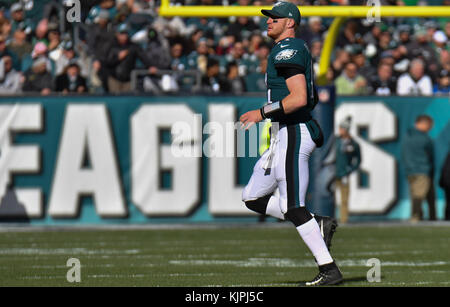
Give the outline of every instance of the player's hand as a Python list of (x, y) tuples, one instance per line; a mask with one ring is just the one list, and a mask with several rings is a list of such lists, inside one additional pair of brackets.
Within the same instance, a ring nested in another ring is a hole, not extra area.
[(261, 113), (259, 109), (258, 110), (254, 110), (244, 113), (239, 119), (241, 123), (241, 128), (245, 130), (249, 129), (250, 127), (256, 123), (260, 122), (262, 119)]

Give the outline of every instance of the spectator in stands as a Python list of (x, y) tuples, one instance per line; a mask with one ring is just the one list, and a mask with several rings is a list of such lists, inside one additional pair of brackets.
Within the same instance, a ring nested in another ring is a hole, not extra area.
[(241, 41), (250, 37), (251, 32), (255, 30), (259, 30), (259, 28), (250, 17), (240, 16), (238, 17), (237, 17), (236, 21), (230, 24), (227, 31), (226, 30), (225, 35), (234, 37), (235, 41)]
[(408, 57), (408, 51), (405, 45), (402, 44), (397, 46), (397, 48), (391, 50), (391, 54), (393, 58), (394, 61), (393, 66), (394, 74), (397, 76), (407, 72), (408, 69), (410, 64), (410, 60)]
[(450, 39), (450, 21), (449, 21), (445, 24), (444, 28), (444, 32), (448, 39), (449, 37)]
[(187, 67), (187, 60), (185, 55), (184, 54), (183, 45), (181, 41), (175, 41), (172, 45), (170, 50), (171, 60), (170, 68), (175, 71), (179, 70), (181, 71), (186, 69)]
[[(245, 85), (246, 91), (253, 92), (266, 92), (267, 89), (265, 81), (265, 75), (267, 67), (267, 58), (270, 52), (271, 48), (269, 44), (265, 42), (261, 42), (256, 52), (257, 62), (257, 66), (255, 70), (246, 74), (244, 78), (245, 80)], [(237, 63), (233, 61), (229, 63)]]
[(10, 20), (5, 18), (0, 18), (0, 35), (4, 36), (7, 38), (9, 38), (13, 32), (12, 33), (12, 28)]
[(155, 28), (159, 33), (163, 34), (167, 38), (171, 39), (178, 36), (188, 37), (194, 33), (197, 29), (195, 24), (189, 24), (185, 18), (177, 17), (166, 18), (157, 15), (153, 20), (154, 20), (150, 25)]
[(351, 52), (351, 61), (357, 65), (358, 73), (366, 79), (366, 80), (372, 76), (376, 73), (375, 70), (366, 59), (366, 58), (363, 52), (363, 48), (359, 44), (355, 44), (357, 45), (351, 46), (352, 51)]
[(44, 96), (44, 95), (48, 95), (52, 92), (53, 88), (53, 79), (51, 73), (47, 69), (47, 59), (44, 57), (35, 58), (31, 67), (25, 74), (25, 81), (23, 87), (23, 91), (26, 92), (39, 93)]
[(0, 59), (0, 95), (8, 95), (19, 94), (21, 91), (22, 83), (21, 81), (22, 75), (13, 68), (12, 58), (9, 56), (5, 56)]
[(214, 37), (214, 36), (216, 32), (221, 34), (224, 31), (221, 31), (218, 19), (216, 18), (210, 18), (203, 17), (199, 18), (192, 18), (188, 19), (186, 23), (189, 27), (193, 27), (198, 30), (202, 31), (202, 37)]
[(371, 77), (370, 86), (371, 93), (380, 96), (388, 96), (396, 94), (396, 80), (394, 76), (393, 78), (392, 71), (392, 66), (385, 63), (381, 63), (378, 68), (376, 76)]
[(319, 63), (320, 61), (320, 57), (322, 50), (323, 43), (322, 42), (320, 39), (313, 39), (310, 44), (311, 56), (313, 60), (314, 63)]
[(22, 23), (18, 24), (14, 32), (13, 31), (13, 36), (11, 41), (9, 45), (9, 49), (15, 54), (17, 55), (19, 61), (22, 61), (25, 57), (31, 53), (33, 48), (31, 44), (28, 42), (27, 37), (27, 31), (25, 23)]
[(427, 133), (431, 130), (433, 123), (432, 118), (427, 115), (421, 115), (416, 118), (414, 127), (408, 130), (401, 143), (401, 153), (407, 179), (409, 184), (411, 201), (412, 206), (411, 222), (416, 222), (423, 219), (422, 208), (422, 203), (426, 198), (429, 209), (429, 220), (436, 220), (435, 209), (435, 194), (433, 182), (434, 166), (434, 155), (433, 142)]
[(58, 24), (52, 22), (48, 24), (48, 31), (47, 35), (48, 43), (48, 48), (49, 52), (50, 52), (56, 49), (60, 45), (61, 41), (61, 37), (59, 28)]
[(346, 65), (343, 73), (335, 80), (336, 92), (339, 95), (362, 95), (367, 93), (367, 83), (366, 79), (362, 76), (358, 74), (356, 63), (350, 62), (346, 64)]
[(423, 61), (419, 59), (415, 59), (411, 62), (409, 72), (402, 75), (399, 77), (397, 85), (397, 95), (432, 95), (433, 89), (431, 78), (425, 74), (425, 65)]
[(406, 46), (407, 45), (411, 42), (411, 26), (407, 24), (402, 24), (398, 26), (398, 33), (399, 43)]
[(378, 43), (379, 38), (382, 31), (381, 29), (381, 25), (379, 23), (375, 23), (372, 27), (370, 31), (366, 32), (363, 36), (363, 39), (362, 39), (365, 45), (371, 45), (376, 46)]
[(442, 70), (440, 74), (438, 79), (438, 83), (433, 87), (433, 93), (439, 95), (447, 95), (447, 97), (450, 93), (450, 71), (444, 70)]
[(439, 57), (440, 61), (439, 63), (440, 65), (440, 71), (445, 70), (450, 71), (450, 51), (444, 50), (442, 50)]
[(339, 49), (336, 51), (335, 58), (331, 63), (331, 67), (333, 71), (333, 75), (336, 76), (340, 76), (343, 71), (346, 64), (350, 62), (350, 55), (348, 51), (344, 49)]
[(10, 10), (10, 12), (12, 20), (11, 25), (11, 30), (13, 34), (20, 23), (25, 23), (25, 13), (22, 4), (19, 2), (11, 5)]
[(161, 37), (155, 29), (149, 27), (147, 34), (147, 43), (145, 48), (145, 52), (151, 63), (151, 65), (159, 69), (170, 69), (171, 59), (168, 42), (165, 38)]
[(250, 37), (249, 40), (249, 44), (247, 49), (250, 54), (253, 54), (257, 52), (259, 47), (263, 42), (264, 44), (264, 39), (262, 35), (258, 32), (254, 32)]
[(435, 50), (437, 56), (439, 55), (442, 50), (447, 50), (448, 47), (447, 42), (448, 44), (448, 39), (445, 33), (444, 32), (439, 30), (434, 32), (432, 42), (433, 42), (432, 46)]
[(124, 3), (120, 4), (118, 1), (116, 8), (117, 11), (112, 22), (113, 25), (116, 26), (118, 25), (126, 22), (128, 17), (131, 13), (131, 8), (126, 4), (128, 3)]
[(55, 62), (48, 57), (48, 49), (46, 45), (42, 42), (37, 42), (34, 47), (32, 53), (24, 58), (21, 65), (22, 71), (27, 71), (32, 65), (34, 60), (40, 57), (44, 58), (46, 60), (47, 66), (47, 71), (53, 75), (55, 70)]
[[(393, 68), (395, 61), (392, 50), (388, 50), (390, 51), (386, 51), (381, 54), (378, 66), (382, 64), (387, 64)], [(393, 71), (393, 72), (395, 76), (395, 71)]]
[(427, 38), (427, 33), (424, 29), (420, 29), (415, 32), (415, 40), (410, 43), (410, 44), (406, 46), (408, 51), (408, 56), (411, 60), (419, 58), (423, 60), (428, 68), (436, 64), (436, 54), (433, 48), (431, 47)]
[(191, 55), (191, 53), (195, 52), (198, 47), (199, 43), (200, 40), (204, 40), (206, 43), (206, 38), (204, 38), (204, 33), (202, 30), (198, 29), (196, 29), (189, 37), (187, 41), (185, 43), (184, 47), (186, 54)]
[(207, 63), (207, 67), (205, 75), (202, 78), (201, 85), (202, 91), (209, 93), (218, 93), (222, 91), (223, 82), (223, 78), (221, 78), (220, 73), (220, 68), (219, 61), (213, 58), (209, 58)]
[(101, 0), (100, 4), (93, 6), (89, 12), (89, 13), (86, 19), (86, 23), (90, 24), (94, 23), (95, 18), (97, 17), (99, 12), (103, 10), (108, 12), (108, 19), (112, 21), (115, 17), (117, 14), (117, 9), (115, 5), (115, 0)]
[(394, 49), (398, 46), (395, 40), (392, 39), (392, 37), (391, 33), (387, 30), (381, 32), (379, 38), (377, 46), (376, 45), (377, 51), (377, 56), (375, 56), (374, 63), (372, 64), (378, 65), (380, 60), (380, 57), (384, 52), (389, 51), (393, 52)]
[(350, 45), (356, 44), (360, 42), (362, 42), (362, 38), (358, 32), (358, 24), (354, 19), (353, 21), (352, 19), (347, 22), (345, 26), (344, 25), (343, 35), (338, 36), (338, 38), (336, 42), (336, 46), (340, 48), (344, 48), (345, 46)]
[(209, 49), (207, 44), (207, 40), (204, 38), (202, 38), (197, 41), (197, 46), (196, 50), (190, 53), (187, 58), (188, 68), (189, 69), (196, 69), (201, 70), (202, 74), (206, 74), (207, 65), (209, 57)]
[(14, 69), (15, 69), (19, 71), (21, 69), (20, 64), (21, 64), (20, 60), (16, 54), (11, 50), (7, 44), (7, 37), (3, 35), (0, 35), (0, 58), (4, 57), (5, 56), (9, 56), (12, 58), (13, 64)]
[(426, 32), (427, 37), (427, 41), (431, 42), (433, 39), (435, 32), (438, 30), (439, 26), (435, 20), (429, 20), (425, 22), (424, 25)]
[(304, 26), (301, 26), (299, 31), (296, 35), (296, 37), (298, 37), (302, 39), (307, 42), (308, 46), (311, 46), (312, 42), (316, 40), (317, 40), (321, 41), (324, 30), (322, 22), (322, 19), (319, 17), (309, 17), (308, 22), (308, 24)]
[(110, 14), (108, 10), (104, 9), (99, 11), (97, 16), (92, 20), (93, 24), (90, 25), (87, 35), (88, 53), (93, 56), (93, 65), (95, 70), (93, 78), (98, 78), (102, 83), (103, 91), (108, 93), (108, 76), (110, 73), (110, 69), (107, 64), (108, 55), (112, 45), (114, 44), (115, 36), (113, 30), (110, 29), (109, 24)]
[(62, 49), (59, 56), (55, 58), (56, 70), (56, 75), (59, 75), (63, 73), (67, 66), (70, 61), (75, 58), (75, 53), (74, 46), (72, 41), (67, 41), (62, 44)]
[(238, 66), (236, 62), (230, 62), (227, 66), (226, 76), (225, 81), (222, 85), (222, 92), (236, 94), (236, 95), (241, 94), (246, 91), (245, 90), (245, 82), (243, 77), (239, 76), (239, 70)]
[(80, 75), (80, 67), (76, 59), (72, 59), (65, 68), (62, 74), (56, 77), (55, 84), (55, 92), (61, 92), (65, 94), (70, 93), (86, 93), (87, 91), (86, 79)]
[(238, 66), (239, 71), (239, 76), (244, 77), (248, 74), (255, 72), (257, 68), (258, 64), (258, 60), (257, 55), (253, 54), (251, 55), (247, 53), (244, 47), (243, 43), (238, 41), (233, 46), (229, 54), (225, 55), (224, 62), (222, 65), (224, 71), (226, 70), (226, 66), (231, 62), (236, 62)]
[(148, 58), (142, 48), (130, 41), (128, 32), (129, 30), (127, 24), (121, 24), (118, 28), (115, 41), (108, 55), (107, 62), (108, 65), (111, 69), (111, 73), (108, 77), (108, 88), (111, 93), (121, 93), (131, 91), (131, 72), (136, 68), (136, 60), (139, 59), (148, 69), (150, 74), (154, 75), (157, 71), (157, 69), (151, 66)]

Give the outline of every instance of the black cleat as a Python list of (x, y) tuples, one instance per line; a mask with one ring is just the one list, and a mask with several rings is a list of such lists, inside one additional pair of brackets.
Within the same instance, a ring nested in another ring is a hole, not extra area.
[(314, 217), (319, 225), (322, 237), (323, 237), (325, 242), (328, 249), (329, 251), (331, 248), (331, 242), (334, 234), (338, 225), (336, 219), (329, 217), (325, 216), (321, 216), (315, 215)]
[(342, 274), (335, 263), (336, 262), (332, 262), (332, 263), (320, 266), (319, 267), (319, 273), (312, 281), (308, 282), (305, 283), (306, 286), (317, 286), (336, 285), (342, 282), (343, 280)]

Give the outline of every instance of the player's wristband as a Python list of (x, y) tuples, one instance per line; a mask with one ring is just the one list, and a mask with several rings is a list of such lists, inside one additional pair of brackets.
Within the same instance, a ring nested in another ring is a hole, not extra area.
[(272, 119), (281, 115), (284, 115), (284, 109), (282, 103), (282, 101), (275, 101), (260, 108), (260, 112), (263, 119), (267, 118)]

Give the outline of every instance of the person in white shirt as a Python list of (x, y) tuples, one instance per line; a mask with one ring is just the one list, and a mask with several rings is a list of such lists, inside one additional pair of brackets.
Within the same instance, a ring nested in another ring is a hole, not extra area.
[(13, 68), (12, 59), (9, 55), (0, 58), (0, 95), (12, 95), (17, 94), (21, 92), (22, 84), (22, 73), (18, 72)]
[(416, 59), (411, 62), (409, 72), (404, 74), (399, 77), (397, 85), (397, 94), (402, 96), (407, 95), (433, 95), (433, 87), (431, 78), (425, 74), (425, 66), (424, 62), (420, 59)]

